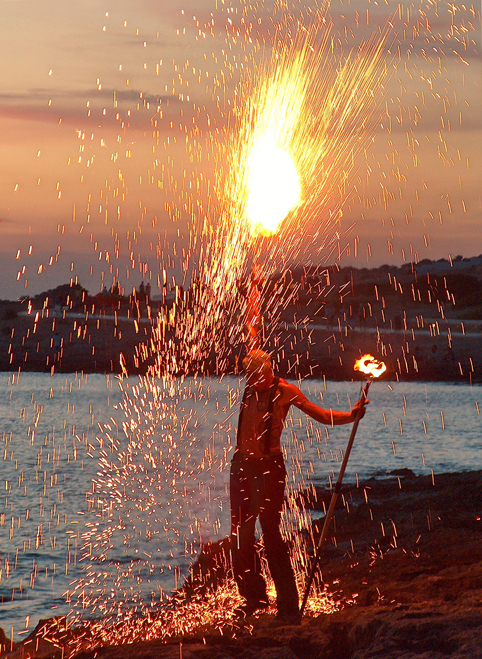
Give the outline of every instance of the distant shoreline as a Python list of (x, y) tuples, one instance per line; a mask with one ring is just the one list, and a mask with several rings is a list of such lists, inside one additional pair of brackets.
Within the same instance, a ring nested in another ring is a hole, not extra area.
[[(384, 379), (407, 381), (481, 383), (482, 379), (482, 326), (480, 321), (462, 321), (454, 319), (423, 320), (422, 315), (403, 321), (395, 308), (391, 315), (373, 316), (361, 322), (354, 318), (342, 325), (337, 317), (331, 323), (323, 317), (306, 317), (302, 323), (296, 320), (297, 312), (279, 320), (275, 326), (266, 326), (266, 341), (263, 347), (272, 355), (277, 374), (288, 379), (309, 378), (349, 381), (361, 378), (352, 369), (361, 354), (370, 353), (387, 363), (388, 371)], [(155, 363), (155, 355), (149, 346), (153, 333), (152, 321), (148, 317), (137, 318), (100, 314), (72, 313), (51, 315), (34, 312), (28, 315), (21, 313), (0, 320), (0, 371), (6, 372), (83, 373), (121, 374), (121, 354), (128, 375), (145, 375)], [(213, 354), (184, 375), (206, 375), (237, 374), (245, 350), (244, 345), (227, 346), (223, 358)], [(173, 336), (167, 332), (166, 341)]]
[[(298, 336), (297, 351), (275, 355), (275, 366), (277, 374), (287, 379), (325, 379), (335, 381), (349, 381), (362, 379), (353, 370), (353, 365), (360, 355), (368, 352), (387, 362), (388, 372), (382, 379), (391, 381), (450, 382), (473, 384), (482, 383), (482, 335), (474, 332), (453, 339), (453, 351), (446, 355), (443, 338), (419, 334), (415, 335), (417, 357), (404, 354), (403, 345), (407, 333), (396, 331), (390, 333), (357, 331), (340, 344), (335, 343), (333, 330), (321, 329), (310, 331), (311, 346), (302, 335), (303, 331), (293, 329), (281, 331), (281, 335)], [(120, 360), (122, 354), (128, 375), (145, 375), (154, 361), (154, 355), (144, 362), (140, 348), (149, 340), (149, 330), (144, 326), (145, 336), (135, 332), (132, 322), (128, 324), (120, 322), (124, 338), (114, 343), (106, 326), (96, 329), (96, 342), (92, 342), (70, 339), (70, 332), (63, 337), (62, 354), (40, 331), (35, 338), (41, 339), (26, 345), (20, 341), (10, 341), (8, 347), (0, 340), (0, 371), (4, 372), (75, 373), (121, 374), (122, 370)], [(239, 375), (238, 365), (244, 353), (240, 348), (225, 361), (225, 367), (221, 371), (214, 357), (205, 362), (203, 369), (193, 370), (182, 375)], [(381, 338), (393, 351), (387, 355), (381, 355), (377, 348)], [(434, 346), (438, 346), (435, 355), (431, 352)]]

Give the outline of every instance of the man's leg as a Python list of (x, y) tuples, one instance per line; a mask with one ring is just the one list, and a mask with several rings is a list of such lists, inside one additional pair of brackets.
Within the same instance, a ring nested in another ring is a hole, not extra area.
[(277, 598), (278, 618), (296, 620), (299, 615), (299, 598), (294, 575), (290, 559), (288, 548), (281, 535), (280, 528), (281, 511), (283, 506), (286, 471), (281, 457), (271, 459), (264, 475), (264, 500), (260, 508), (260, 520), (263, 532), (264, 544), (270, 572), (276, 588)]
[(255, 547), (255, 524), (259, 512), (260, 486), (261, 474), (257, 477), (246, 464), (233, 462), (231, 468), (230, 488), (231, 502), (231, 547), (234, 576), (238, 586), (240, 594), (246, 599), (247, 610), (256, 610), (259, 606), (268, 602), (265, 582), (261, 574), (261, 566), (259, 557)]

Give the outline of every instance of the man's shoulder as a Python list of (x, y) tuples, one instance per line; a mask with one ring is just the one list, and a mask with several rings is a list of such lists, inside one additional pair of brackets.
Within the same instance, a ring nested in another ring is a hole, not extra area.
[(282, 389), (284, 389), (294, 391), (299, 391), (299, 388), (295, 385), (291, 383), (289, 383), (284, 379), (280, 377), (278, 386)]
[(282, 378), (279, 378), (278, 389), (280, 391), (283, 402), (291, 403), (301, 392), (297, 386), (288, 382)]
[(284, 379), (280, 377), (278, 377), (278, 389), (282, 392), (288, 389), (291, 385)]

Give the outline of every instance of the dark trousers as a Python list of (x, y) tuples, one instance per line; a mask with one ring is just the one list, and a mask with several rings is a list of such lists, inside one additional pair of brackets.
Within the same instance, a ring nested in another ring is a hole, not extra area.
[(286, 474), (283, 458), (278, 456), (254, 460), (233, 459), (231, 466), (230, 488), (232, 521), (231, 528), (231, 542), (234, 576), (241, 595), (250, 603), (267, 601), (266, 585), (260, 570), (260, 560), (255, 547), (255, 525), (258, 515), (262, 528), (266, 555), (270, 572), (276, 587), (278, 614), (282, 616), (289, 616), (298, 613), (299, 609), (298, 593), (287, 546), (280, 533), (280, 520), (284, 497)]

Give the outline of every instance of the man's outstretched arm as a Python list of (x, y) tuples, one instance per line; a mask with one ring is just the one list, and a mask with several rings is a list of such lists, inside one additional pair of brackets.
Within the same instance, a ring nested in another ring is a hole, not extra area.
[(329, 409), (329, 411), (313, 403), (294, 385), (288, 384), (284, 388), (282, 403), (293, 404), (318, 422), (328, 425), (341, 425), (350, 423), (355, 420), (361, 407), (362, 410), (361, 419), (365, 413), (365, 406), (369, 400), (361, 398), (354, 406), (350, 412), (343, 412)]

